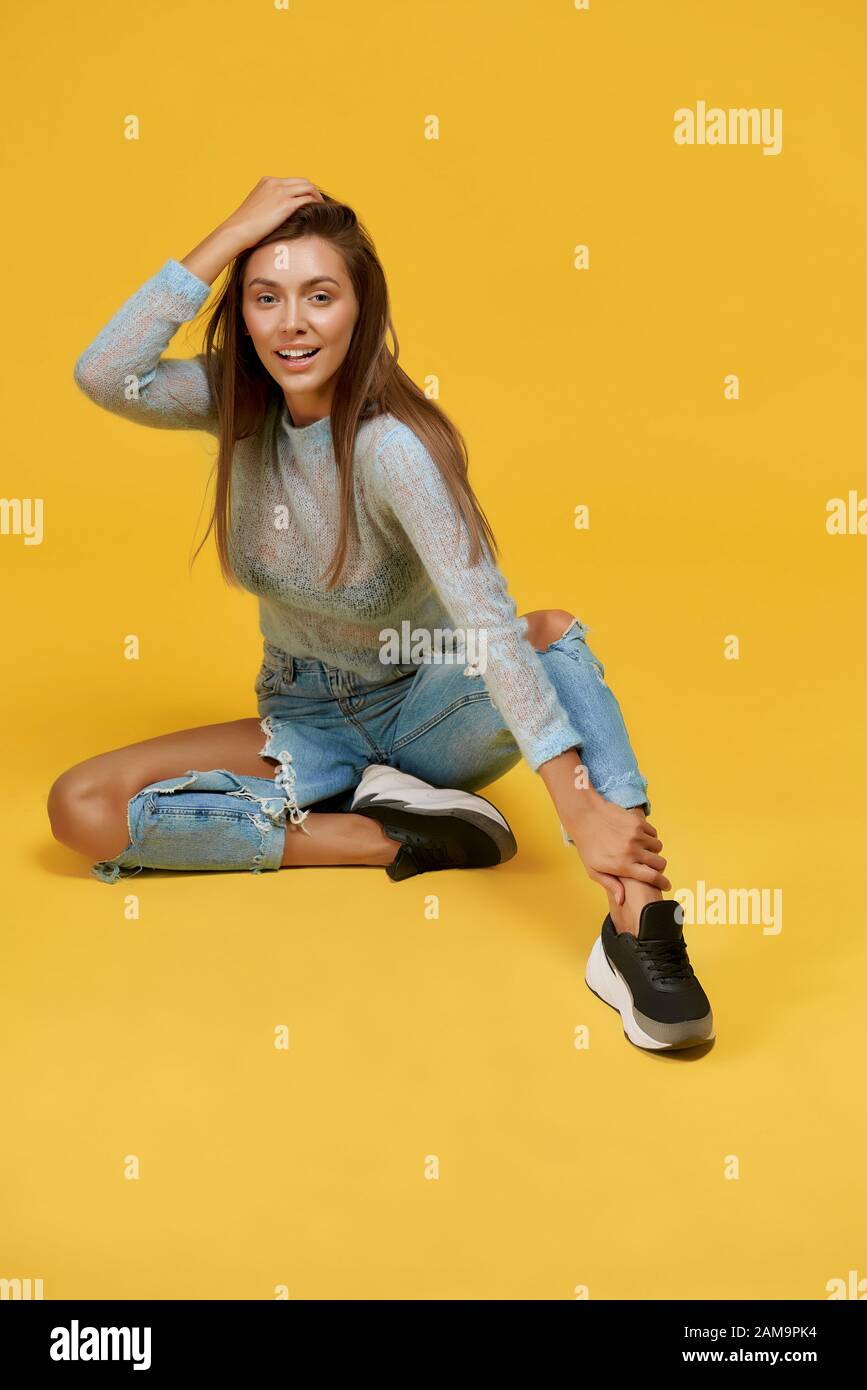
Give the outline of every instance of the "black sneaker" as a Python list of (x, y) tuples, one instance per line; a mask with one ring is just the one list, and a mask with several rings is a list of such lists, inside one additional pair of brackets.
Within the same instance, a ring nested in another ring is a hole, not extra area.
[(690, 964), (682, 930), (682, 909), (675, 900), (660, 900), (645, 904), (640, 914), (638, 935), (617, 932), (608, 914), (588, 959), (585, 981), (594, 994), (620, 1012), (626, 1038), (641, 1048), (653, 1050), (688, 1048), (714, 1038), (711, 1005)]
[(482, 797), (457, 789), (437, 788), (416, 777), (384, 764), (374, 764), (367, 767), (355, 792), (350, 808), (353, 813), (365, 815), (379, 822), (387, 834), (402, 842), (396, 857), (385, 869), (390, 878), (399, 881), (423, 872), (456, 868), (488, 867), (510, 860), (517, 851), (516, 841), (507, 822), (492, 804)]

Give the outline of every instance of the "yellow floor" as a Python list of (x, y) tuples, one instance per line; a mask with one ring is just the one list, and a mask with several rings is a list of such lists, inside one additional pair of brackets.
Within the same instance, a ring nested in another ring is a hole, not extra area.
[(692, 959), (714, 1005), (718, 1038), (708, 1049), (659, 1057), (626, 1042), (617, 1016), (586, 989), (581, 974), (605, 905), (571, 849), (561, 844), (543, 786), (518, 768), (489, 792), (515, 825), (521, 853), (499, 870), (426, 875), (395, 885), (378, 869), (309, 869), (264, 875), (146, 873), (119, 887), (88, 878), (79, 859), (44, 836), (38, 763), (5, 796), (6, 824), (5, 1056), (0, 1091), (7, 1140), (2, 1159), (4, 1273), (44, 1279), (45, 1297), (107, 1298), (309, 1298), (570, 1298), (826, 1298), (825, 1283), (863, 1260), (865, 1135), (860, 1076), (864, 936), (856, 899), (862, 837), (850, 813), (809, 833), (809, 813), (777, 804), (708, 809), (703, 785), (678, 815), (670, 789), (657, 791), (664, 838), (678, 844), (673, 885), (782, 886), (785, 916), (776, 936), (749, 922), (687, 928)]

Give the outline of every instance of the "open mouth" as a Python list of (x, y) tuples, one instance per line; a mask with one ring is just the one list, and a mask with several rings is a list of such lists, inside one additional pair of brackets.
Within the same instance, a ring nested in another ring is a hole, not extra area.
[(284, 361), (291, 363), (310, 361), (320, 350), (319, 348), (309, 349), (310, 350), (287, 352), (288, 351), (277, 350), (277, 355)]

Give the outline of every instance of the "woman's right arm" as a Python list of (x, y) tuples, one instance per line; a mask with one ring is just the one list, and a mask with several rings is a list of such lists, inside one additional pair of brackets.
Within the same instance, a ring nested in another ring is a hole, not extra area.
[(217, 412), (208, 384), (204, 353), (190, 359), (164, 359), (163, 354), (182, 323), (193, 318), (209, 295), (212, 282), (237, 251), (237, 245), (219, 229), (182, 261), (170, 259), (125, 302), (75, 362), (74, 379), (84, 394), (98, 406), (139, 423), (158, 428), (199, 429), (218, 434)]
[(101, 407), (142, 424), (160, 428), (201, 429), (218, 434), (219, 424), (205, 369), (205, 353), (190, 359), (164, 359), (163, 354), (182, 323), (193, 318), (206, 300), (214, 280), (234, 257), (269, 233), (301, 203), (313, 200), (323, 201), (317, 189), (306, 180), (298, 178), (262, 178), (237, 210), (181, 261), (170, 259), (122, 305), (74, 364), (74, 379), (88, 398)]

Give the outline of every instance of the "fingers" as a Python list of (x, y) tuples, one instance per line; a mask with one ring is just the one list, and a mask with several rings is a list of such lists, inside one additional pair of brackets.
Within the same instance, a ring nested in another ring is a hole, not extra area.
[(627, 812), (632, 822), (631, 829), (633, 837), (640, 837), (642, 841), (655, 842), (655, 848), (661, 847), (662, 842), (655, 827), (649, 823), (643, 815), (636, 818), (633, 812), (638, 808), (629, 808)]
[(649, 836), (641, 834), (641, 844), (642, 848), (655, 850), (657, 853), (662, 847), (662, 841), (657, 837)]
[(663, 857), (649, 854), (638, 859), (623, 863), (614, 863), (609, 866), (612, 870), (622, 877), (632, 877), (667, 891), (671, 889), (671, 882), (663, 872), (667, 862)]
[(613, 896), (617, 906), (622, 906), (625, 900), (625, 888), (620, 878), (596, 871), (593, 871), (588, 875), (594, 880), (600, 883)]
[(667, 860), (660, 855), (647, 851), (641, 851), (638, 862), (650, 865), (662, 871), (667, 866)]
[(300, 176), (285, 177), (273, 176), (265, 176), (260, 182), (274, 185), (293, 186), (297, 185), (311, 191), (315, 189), (315, 185), (309, 180)]
[(651, 866), (640, 863), (635, 863), (627, 870), (622, 871), (625, 876), (637, 879), (663, 891), (670, 891), (672, 887), (670, 880), (660, 871)]
[(285, 188), (295, 198), (302, 198), (307, 201), (312, 200), (324, 203), (324, 199), (318, 187), (310, 181), (302, 177), (291, 177), (265, 176), (259, 183), (269, 185), (274, 188)]

